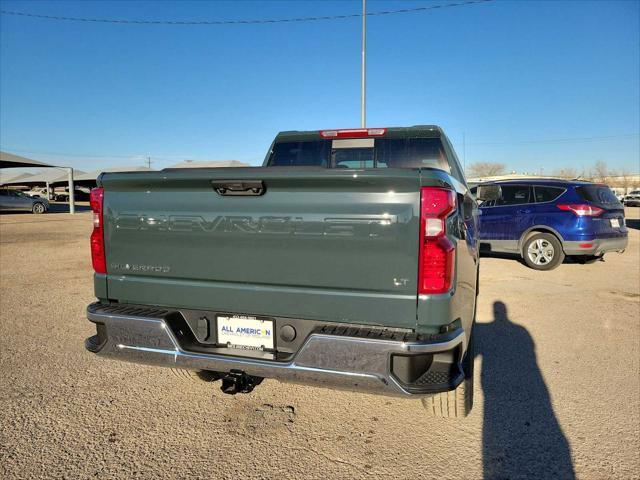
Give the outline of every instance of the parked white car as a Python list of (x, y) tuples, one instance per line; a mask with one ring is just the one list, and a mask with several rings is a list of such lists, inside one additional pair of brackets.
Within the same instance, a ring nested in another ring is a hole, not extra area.
[(30, 197), (34, 198), (38, 198), (49, 199), (49, 194), (46, 187), (35, 187), (31, 189), (31, 190), (23, 192), (24, 193)]
[(624, 197), (623, 205), (627, 206), (640, 206), (640, 190), (634, 190), (630, 192)]

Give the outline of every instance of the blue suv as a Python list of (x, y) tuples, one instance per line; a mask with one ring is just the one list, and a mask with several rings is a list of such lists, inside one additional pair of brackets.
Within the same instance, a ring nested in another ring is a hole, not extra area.
[(587, 262), (600, 258), (607, 252), (624, 250), (627, 245), (627, 230), (624, 217), (624, 208), (610, 189), (605, 185), (581, 181), (542, 180), (513, 180), (492, 182), (479, 185), (477, 189), (480, 206), (480, 246), (493, 252), (514, 253), (521, 255), (527, 265), (538, 270), (550, 270), (561, 264), (566, 255), (576, 256), (577, 260)]

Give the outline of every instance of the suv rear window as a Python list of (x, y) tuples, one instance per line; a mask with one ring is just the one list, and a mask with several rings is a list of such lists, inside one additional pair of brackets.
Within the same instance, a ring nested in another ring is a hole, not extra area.
[(552, 201), (556, 199), (563, 193), (564, 193), (565, 189), (560, 187), (542, 186), (534, 186), (535, 202), (539, 203)]
[(582, 199), (586, 201), (598, 204), (605, 204), (620, 203), (611, 189), (606, 186), (600, 185), (589, 185), (585, 186), (576, 187), (576, 190)]
[(324, 139), (296, 142), (279, 142), (275, 143), (269, 157), (267, 166), (311, 166), (333, 168), (437, 168), (450, 172), (450, 168), (442, 142), (440, 138), (377, 138), (371, 142), (371, 146), (355, 146), (353, 141), (340, 139), (332, 140)]

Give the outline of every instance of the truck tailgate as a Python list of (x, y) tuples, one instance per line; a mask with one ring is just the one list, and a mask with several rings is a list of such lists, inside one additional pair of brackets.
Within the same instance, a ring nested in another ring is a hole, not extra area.
[[(416, 321), (420, 174), (418, 170), (384, 169), (372, 171), (270, 168), (253, 168), (168, 170), (157, 172), (106, 174), (99, 180), (104, 188), (104, 211), (108, 298), (122, 302), (230, 312), (393, 326), (414, 327)], [(262, 182), (266, 190), (263, 195), (231, 196), (218, 194), (211, 182)]]

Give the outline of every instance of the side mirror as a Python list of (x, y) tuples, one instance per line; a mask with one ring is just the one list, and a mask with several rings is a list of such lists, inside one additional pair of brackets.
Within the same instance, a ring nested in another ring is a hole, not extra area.
[(477, 193), (476, 197), (478, 201), (484, 202), (489, 201), (494, 201), (500, 198), (501, 194), (501, 187), (498, 185), (480, 185), (477, 189)]

